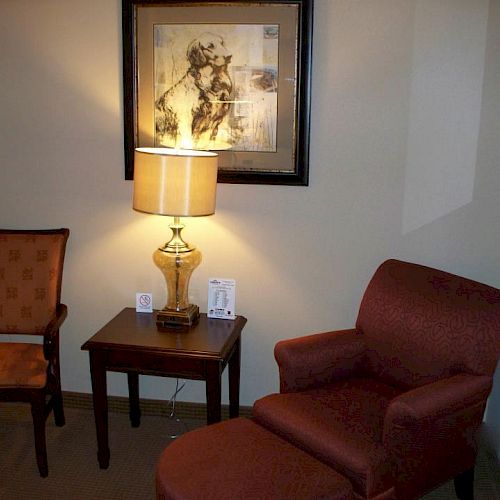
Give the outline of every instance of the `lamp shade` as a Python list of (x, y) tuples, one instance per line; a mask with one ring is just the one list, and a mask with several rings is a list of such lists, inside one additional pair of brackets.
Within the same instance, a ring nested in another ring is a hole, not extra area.
[(215, 210), (218, 160), (218, 155), (212, 152), (204, 151), (178, 150), (167, 148), (137, 148), (135, 152), (134, 165), (134, 185), (133, 206), (135, 210), (148, 213), (181, 217), (190, 216), (204, 216), (213, 214)]

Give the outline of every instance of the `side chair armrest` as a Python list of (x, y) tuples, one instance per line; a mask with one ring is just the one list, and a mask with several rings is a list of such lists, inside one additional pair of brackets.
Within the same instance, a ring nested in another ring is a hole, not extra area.
[(362, 333), (355, 329), (349, 329), (322, 333), (281, 341), (276, 344), (274, 354), (279, 368), (280, 380), (280, 393), (294, 392), (320, 386), (335, 380), (354, 375), (361, 371), (362, 363), (366, 349)]
[(58, 304), (55, 312), (52, 318), (49, 322), (44, 332), (44, 339), (43, 343), (44, 349), (44, 355), (46, 359), (50, 359), (54, 347), (58, 347), (59, 338), (58, 337), (59, 329), (62, 324), (67, 316), (67, 306), (64, 304)]

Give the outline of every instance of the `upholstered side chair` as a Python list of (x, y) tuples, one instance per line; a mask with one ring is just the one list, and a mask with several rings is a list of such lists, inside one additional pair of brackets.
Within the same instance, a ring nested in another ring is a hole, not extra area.
[(411, 500), (453, 478), (459, 499), (473, 499), (473, 482), (478, 436), (500, 352), (500, 290), (474, 281), (424, 266), (390, 259), (379, 267), (364, 293), (355, 328), (312, 335), (281, 341), (275, 346), (275, 356), (279, 367), (280, 391), (256, 401), (252, 414), (257, 422), (327, 464), (350, 480), (357, 499), (392, 499)]
[[(67, 306), (61, 303), (61, 285), (66, 244), (70, 231), (64, 228), (55, 230), (0, 230), (0, 341), (0, 401), (30, 402), (35, 438), (36, 459), (40, 475), (45, 478), (48, 474), (45, 429), (47, 417), (53, 409), (56, 426), (62, 426), (65, 422), (60, 377), (59, 352), (59, 329), (67, 314)], [(20, 342), (19, 335), (38, 337), (39, 342)]]

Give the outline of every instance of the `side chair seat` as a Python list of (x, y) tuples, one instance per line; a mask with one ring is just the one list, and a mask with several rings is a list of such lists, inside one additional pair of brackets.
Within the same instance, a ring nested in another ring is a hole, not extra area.
[(43, 388), (47, 382), (47, 370), (49, 363), (44, 357), (43, 346), (38, 344), (24, 343), (0, 343), (0, 388), (4, 389), (9, 388)]

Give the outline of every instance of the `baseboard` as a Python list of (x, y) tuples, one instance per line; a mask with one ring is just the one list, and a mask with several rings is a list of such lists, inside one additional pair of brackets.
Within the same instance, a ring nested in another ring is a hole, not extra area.
[[(175, 404), (175, 415), (180, 418), (206, 420), (206, 404), (178, 401)], [(166, 400), (142, 399), (140, 401), (141, 414), (145, 415), (158, 416), (170, 416), (172, 412), (172, 408)], [(70, 408), (93, 409), (92, 395), (87, 393), (63, 391), (64, 406)], [(119, 413), (129, 413), (129, 408), (128, 397), (108, 396), (108, 407), (109, 411)], [(240, 406), (240, 416), (250, 418), (252, 414), (252, 408), (247, 406)], [(229, 405), (222, 405), (221, 411), (223, 420), (229, 418)]]

